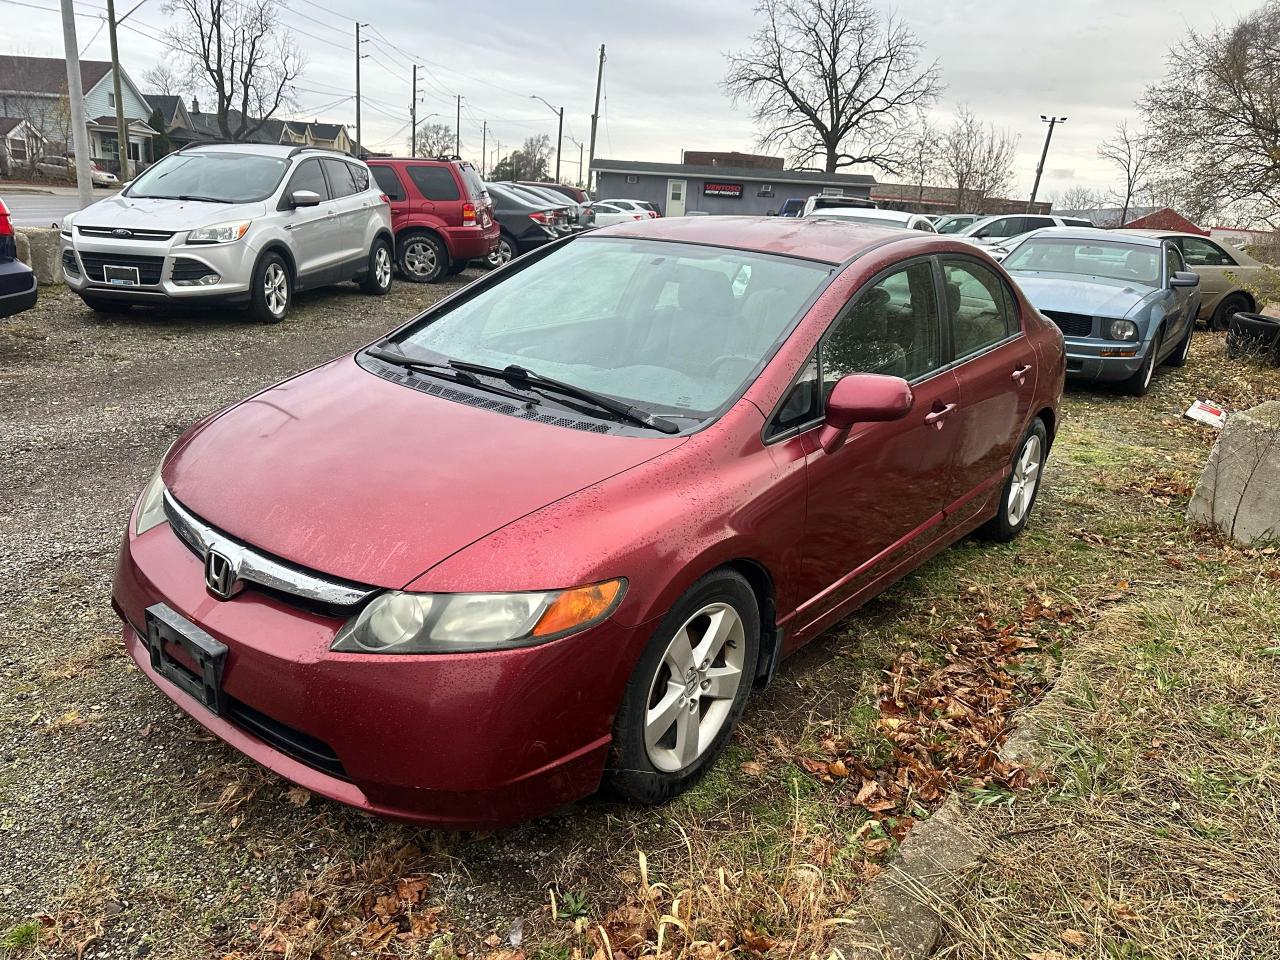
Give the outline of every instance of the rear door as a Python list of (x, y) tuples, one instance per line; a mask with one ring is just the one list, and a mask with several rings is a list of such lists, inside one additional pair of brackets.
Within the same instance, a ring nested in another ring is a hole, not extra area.
[(950, 477), (957, 432), (951, 417), (959, 404), (959, 385), (946, 360), (933, 262), (930, 258), (916, 258), (893, 266), (865, 284), (840, 313), (818, 347), (822, 397), (828, 396), (838, 378), (851, 373), (874, 373), (899, 376), (913, 383), (914, 407), (901, 421), (856, 425), (845, 443), (830, 453), (823, 452), (815, 429), (803, 435), (806, 442), (809, 499), (799, 596), (809, 598), (800, 606), (798, 624), (818, 629), (859, 601), (881, 579), (892, 575), (937, 539), (951, 491)]
[(332, 207), (328, 185), (318, 158), (307, 158), (300, 163), (293, 173), (285, 193), (286, 199), (299, 189), (315, 192), (322, 200), (317, 206), (292, 208), (284, 228), (289, 233), (301, 286), (315, 285), (324, 282), (324, 273), (335, 263), (335, 253), (337, 225), (336, 211)]
[(960, 400), (952, 426), (958, 440), (954, 471), (953, 508), (947, 524), (949, 528), (969, 520), (989, 502), (992, 492), (1000, 488), (1021, 433), (1029, 417), (1037, 379), (1037, 356), (1017, 314), (1017, 301), (1011, 289), (997, 272), (975, 258), (949, 254), (939, 260)]
[(363, 191), (352, 166), (341, 159), (323, 158), (321, 162), (328, 180), (337, 220), (337, 229), (334, 235), (336, 269), (341, 270), (358, 263), (362, 266), (368, 253), (367, 244), (368, 233), (367, 182)]
[(380, 190), (390, 200), (393, 232), (397, 234), (407, 224), (410, 213), (410, 204), (407, 191), (394, 167), (388, 165), (372, 164), (370, 169)]
[[(1201, 299), (1207, 310), (1213, 309), (1224, 294), (1236, 287), (1249, 268), (1241, 268), (1227, 250), (1210, 240), (1196, 237), (1175, 237), (1170, 239), (1181, 250), (1188, 268), (1195, 271), (1201, 278)], [(1237, 274), (1237, 279), (1232, 281), (1231, 273)]]
[(415, 205), (420, 213), (437, 219), (447, 226), (461, 226), (463, 198), (452, 169), (444, 163), (432, 164), (410, 164), (405, 169), (420, 198)]

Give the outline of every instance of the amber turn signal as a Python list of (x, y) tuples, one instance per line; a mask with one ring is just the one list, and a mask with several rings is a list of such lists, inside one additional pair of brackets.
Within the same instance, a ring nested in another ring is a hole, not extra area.
[(591, 622), (602, 619), (610, 613), (621, 595), (624, 582), (619, 579), (565, 590), (548, 606), (539, 619), (532, 632), (532, 636), (543, 637), (566, 633)]

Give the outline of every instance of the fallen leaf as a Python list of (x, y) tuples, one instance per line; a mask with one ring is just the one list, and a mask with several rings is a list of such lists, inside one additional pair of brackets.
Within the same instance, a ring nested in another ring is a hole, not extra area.
[(1063, 942), (1076, 947), (1084, 947), (1088, 941), (1087, 935), (1083, 932), (1078, 930), (1069, 928), (1063, 931), (1061, 935)]
[(764, 772), (764, 768), (762, 764), (756, 761), (747, 761), (740, 764), (740, 769), (745, 773), (751, 776), (761, 776)]
[(294, 785), (287, 790), (285, 795), (288, 802), (295, 806), (299, 807), (304, 806), (309, 803), (312, 795), (310, 791), (300, 786)]
[(838, 759), (828, 765), (828, 772), (831, 776), (842, 779), (848, 777), (849, 773), (848, 769), (843, 761)]

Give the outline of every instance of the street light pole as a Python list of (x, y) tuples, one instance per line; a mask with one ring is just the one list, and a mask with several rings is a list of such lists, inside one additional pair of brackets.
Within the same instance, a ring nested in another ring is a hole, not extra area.
[(1032, 212), (1043, 172), (1052, 136), (1056, 125), (1067, 122), (1067, 117), (1053, 117), (1041, 115), (1041, 120), (1049, 125), (1035, 179), (1029, 202), (1026, 209), (1027, 214)]
[(559, 183), (560, 177), (560, 165), (563, 137), (563, 131), (564, 107), (557, 108), (540, 96), (531, 94), (529, 98), (538, 100), (548, 107), (554, 113), (558, 115), (558, 128), (556, 153), (555, 182)]
[(583, 152), (584, 144), (580, 141), (572, 137), (569, 137), (570, 142), (577, 146), (579, 150), (578, 169), (578, 174), (579, 186), (584, 185), (583, 176)]

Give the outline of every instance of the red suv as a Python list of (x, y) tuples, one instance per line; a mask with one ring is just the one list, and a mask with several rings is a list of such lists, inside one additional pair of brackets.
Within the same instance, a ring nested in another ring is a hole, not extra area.
[(454, 158), (419, 159), (379, 158), (366, 161), (382, 191), (390, 200), (398, 266), (403, 276), (411, 282), (430, 283), (462, 271), (470, 260), (486, 258), (497, 248), (500, 230), (482, 180), (471, 164)]

